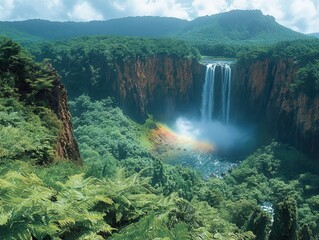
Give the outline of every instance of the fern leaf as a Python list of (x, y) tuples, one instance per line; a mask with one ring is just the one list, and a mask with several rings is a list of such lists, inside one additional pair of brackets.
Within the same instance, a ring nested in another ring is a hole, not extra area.
[(0, 226), (5, 225), (6, 225), (9, 220), (11, 216), (11, 214), (9, 213), (5, 213), (2, 211), (1, 210), (0, 217)]
[(73, 175), (69, 177), (69, 179), (65, 185), (67, 187), (75, 189), (82, 189), (84, 186), (85, 185), (83, 179), (83, 175), (85, 174), (75, 174), (77, 175)]
[(58, 220), (59, 225), (62, 227), (67, 227), (75, 225), (76, 222), (75, 219), (68, 217), (70, 218), (65, 218), (61, 220)]
[(91, 234), (87, 234), (80, 237), (79, 240), (103, 240), (104, 238), (102, 236), (98, 235), (95, 233), (89, 233)]
[(114, 203), (112, 199), (105, 196), (99, 195), (95, 197), (96, 200), (110, 205)]
[(86, 215), (87, 220), (89, 220), (92, 224), (93, 222), (93, 224), (98, 222), (99, 220), (103, 220), (104, 214), (97, 212), (88, 212)]
[(120, 212), (116, 212), (116, 222), (120, 222), (123, 216), (124, 215)]
[(13, 185), (11, 182), (1, 179), (0, 180), (0, 187), (1, 191), (3, 189), (10, 189), (14, 187), (14, 183)]

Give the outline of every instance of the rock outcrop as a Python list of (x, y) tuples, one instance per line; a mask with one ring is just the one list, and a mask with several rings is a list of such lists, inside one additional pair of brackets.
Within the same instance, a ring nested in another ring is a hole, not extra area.
[(76, 162), (81, 162), (81, 160), (78, 145), (73, 133), (73, 126), (71, 120), (71, 116), (68, 107), (68, 100), (65, 88), (61, 83), (56, 73), (57, 79), (53, 82), (53, 87), (49, 95), (49, 103), (51, 108), (55, 113), (62, 124), (59, 135), (57, 139), (55, 149), (55, 153), (56, 157), (61, 158), (67, 159)]
[(297, 68), (292, 59), (280, 59), (274, 60), (266, 59), (262, 61), (258, 61), (248, 64), (236, 64), (234, 68), (233, 91), (233, 103), (232, 114), (238, 122), (250, 121), (251, 122), (259, 123), (266, 128), (268, 138), (276, 138), (281, 141), (292, 145), (304, 152), (317, 159), (319, 158), (319, 95), (311, 97), (302, 92), (296, 92), (292, 91), (290, 85), (296, 77)]

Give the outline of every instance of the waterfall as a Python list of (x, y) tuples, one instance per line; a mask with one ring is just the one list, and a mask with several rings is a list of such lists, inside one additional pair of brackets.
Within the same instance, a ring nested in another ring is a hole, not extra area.
[(212, 113), (214, 105), (214, 100), (213, 96), (214, 88), (215, 76), (215, 72), (216, 64), (208, 64), (206, 68), (205, 80), (202, 95), (202, 105), (201, 114), (202, 120), (207, 121), (211, 121)]
[(201, 120), (208, 122), (213, 119), (217, 119), (221, 121), (226, 124), (230, 123), (229, 122), (230, 102), (231, 80), (231, 69), (229, 65), (225, 63), (212, 63), (207, 65), (206, 69), (205, 80), (202, 93)]

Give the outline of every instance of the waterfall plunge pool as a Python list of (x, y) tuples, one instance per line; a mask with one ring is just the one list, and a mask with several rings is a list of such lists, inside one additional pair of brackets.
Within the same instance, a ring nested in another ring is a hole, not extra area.
[(153, 150), (158, 153), (165, 162), (174, 165), (181, 165), (193, 168), (201, 173), (204, 178), (215, 177), (221, 177), (231, 169), (235, 167), (242, 158), (242, 154), (239, 153), (238, 149), (240, 150), (246, 143), (249, 139), (247, 132), (242, 129), (241, 130), (230, 124), (226, 125), (218, 121), (207, 122), (200, 120), (190, 120), (184, 117), (179, 117), (171, 127), (164, 125), (159, 125), (152, 131), (152, 142), (154, 143)]
[(161, 149), (167, 152), (164, 158), (169, 164), (180, 164), (185, 166), (189, 166), (201, 172), (205, 178), (212, 176), (220, 177), (236, 165), (242, 158), (242, 151), (248, 145), (252, 135), (247, 129), (237, 127), (231, 124), (231, 83), (232, 79), (231, 62), (227, 61), (214, 61), (210, 60), (205, 62), (206, 66), (204, 83), (202, 89), (202, 100), (200, 108), (200, 120), (192, 120), (181, 117), (176, 120), (175, 126), (172, 127), (172, 134), (161, 134), (165, 137), (170, 136), (170, 141), (161, 139), (167, 146)]

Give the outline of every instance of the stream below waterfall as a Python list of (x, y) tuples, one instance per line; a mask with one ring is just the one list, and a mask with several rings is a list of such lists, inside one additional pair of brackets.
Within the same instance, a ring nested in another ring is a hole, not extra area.
[(168, 160), (167, 163), (174, 165), (180, 165), (192, 168), (196, 170), (202, 175), (204, 179), (208, 179), (210, 177), (217, 177), (221, 178), (227, 172), (238, 165), (238, 162), (233, 162), (224, 157), (222, 157), (215, 153), (210, 153), (210, 154), (193, 151), (185, 154), (176, 158)]

